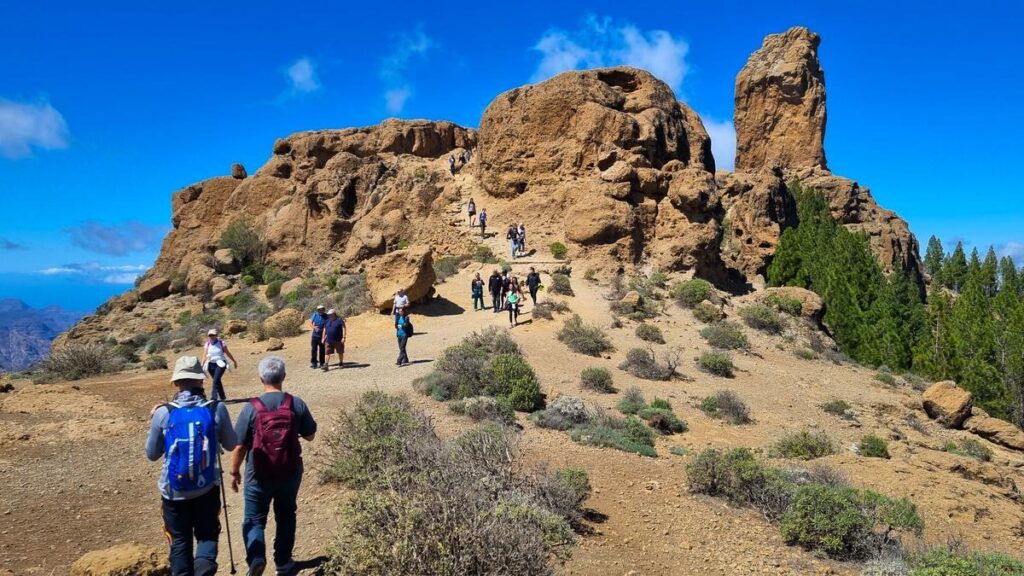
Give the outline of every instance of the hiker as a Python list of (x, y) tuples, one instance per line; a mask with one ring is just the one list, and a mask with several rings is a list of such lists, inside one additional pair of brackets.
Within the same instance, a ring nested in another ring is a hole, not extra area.
[(396, 321), (397, 321), (401, 310), (408, 307), (410, 303), (408, 297), (404, 288), (399, 288), (394, 298), (392, 313)]
[(205, 344), (202, 364), (210, 375), (212, 379), (212, 396), (214, 400), (225, 400), (226, 396), (222, 382), (222, 376), (228, 368), (228, 359), (237, 367), (237, 362), (224, 341), (218, 338), (218, 330), (210, 329), (207, 334), (209, 338)]
[(526, 228), (524, 223), (520, 223), (517, 230), (517, 234), (518, 248), (521, 253), (525, 256), (526, 250)]
[(541, 284), (541, 278), (539, 273), (531, 265), (525, 281), (528, 288), (533, 305), (536, 306), (537, 302), (537, 293)]
[(407, 308), (402, 308), (401, 313), (397, 318), (395, 324), (399, 353), (396, 363), (397, 366), (401, 367), (409, 364), (409, 360), (406, 348), (409, 337), (413, 334), (412, 323), (409, 317), (409, 313)]
[(469, 226), (472, 227), (474, 226), (476, 213), (476, 205), (474, 199), (470, 197), (467, 207), (468, 216), (469, 222)]
[(502, 283), (503, 281), (497, 269), (494, 269), (488, 280), (488, 290), (492, 297), (492, 312), (497, 314), (500, 308), (502, 292)]
[(238, 442), (225, 405), (215, 400), (207, 400), (203, 389), (204, 375), (202, 362), (195, 355), (177, 358), (171, 379), (178, 392), (170, 403), (154, 406), (145, 448), (146, 457), (153, 462), (163, 457), (164, 461), (157, 485), (161, 495), (164, 529), (170, 545), (169, 558), (172, 576), (208, 576), (216, 573), (218, 552), (221, 472), (219, 464), (219, 452), (221, 448), (233, 450)]
[(245, 460), (243, 536), (249, 575), (260, 576), (267, 565), (265, 531), (269, 510), (273, 504), (276, 526), (273, 554), (277, 575), (292, 574), (296, 568), (292, 555), (295, 541), (297, 497), (303, 474), (302, 450), (299, 438), (312, 442), (317, 432), (317, 424), (303, 400), (281, 390), (286, 376), (285, 361), (276, 355), (262, 358), (258, 365), (259, 378), (263, 386), (263, 394), (243, 406), (236, 424), (238, 446), (232, 454), (230, 471), (232, 490), (236, 492), (241, 481), (241, 463)]
[(471, 153), (472, 155), (471, 149), (466, 149), (464, 153), (465, 158), (465, 162), (468, 163), (471, 159)]
[(506, 299), (509, 318), (510, 328), (514, 328), (518, 323), (518, 319), (521, 300), (521, 291), (517, 283), (514, 278), (510, 284), (510, 288), (507, 294)]
[(311, 334), (311, 356), (310, 367), (314, 369), (319, 368), (323, 368), (326, 366), (325, 359), (325, 346), (323, 338), (323, 329), (327, 319), (324, 305), (318, 305), (310, 320)]
[(482, 208), (479, 214), (479, 222), (480, 228), (481, 238), (486, 238), (487, 213), (485, 208)]
[(478, 271), (471, 282), (471, 292), (473, 303), (473, 307), (474, 311), (485, 309), (483, 297), (484, 283)]
[(518, 237), (518, 233), (515, 224), (510, 224), (506, 234), (506, 238), (509, 244), (510, 253), (513, 260), (517, 257)]
[(324, 327), (322, 339), (326, 350), (326, 362), (321, 366), (324, 372), (328, 371), (330, 363), (331, 356), (336, 352), (339, 358), (339, 369), (344, 368), (344, 360), (343, 362), (347, 332), (347, 328), (344, 319), (337, 314), (334, 308), (327, 311), (327, 318)]
[(455, 159), (453, 155), (450, 155), (448, 160), (449, 162), (450, 172), (453, 177), (456, 171), (456, 164)]

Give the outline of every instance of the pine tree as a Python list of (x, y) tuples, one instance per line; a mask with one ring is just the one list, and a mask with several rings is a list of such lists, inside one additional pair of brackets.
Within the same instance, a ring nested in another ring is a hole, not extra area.
[(987, 297), (992, 298), (996, 296), (999, 288), (999, 271), (998, 260), (994, 249), (990, 246), (982, 263), (980, 271), (983, 291)]
[(942, 271), (942, 275), (943, 285), (952, 290), (959, 292), (962, 288), (967, 276), (968, 266), (963, 248), (962, 243), (958, 242), (954, 250), (947, 259), (944, 264)]
[(941, 241), (934, 235), (929, 239), (925, 256), (923, 263), (925, 270), (931, 278), (931, 284), (942, 285), (942, 270), (945, 257)]
[(1007, 290), (1015, 293), (1021, 295), (1020, 275), (1012, 259), (1008, 255), (1000, 260), (1000, 291)]

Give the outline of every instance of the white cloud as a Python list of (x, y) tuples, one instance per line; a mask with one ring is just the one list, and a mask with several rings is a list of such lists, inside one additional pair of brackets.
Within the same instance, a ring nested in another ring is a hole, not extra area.
[(296, 93), (307, 93), (314, 92), (320, 89), (321, 85), (317, 76), (315, 65), (309, 57), (302, 57), (297, 60), (287, 68), (286, 74), (291, 85), (292, 91)]
[(124, 273), (109, 275), (103, 278), (103, 283), (110, 284), (134, 284), (136, 278), (141, 275), (140, 271), (135, 273)]
[(51, 267), (40, 270), (40, 274), (49, 275), (88, 276), (96, 276), (109, 277), (113, 274), (123, 274), (132, 273), (136, 275), (140, 274), (146, 271), (149, 267), (141, 264), (137, 265), (106, 265), (94, 262), (86, 263), (74, 263)]
[(735, 158), (736, 138), (735, 129), (732, 121), (718, 121), (709, 116), (702, 115), (701, 119), (711, 139), (712, 152), (717, 169), (733, 170)]
[(647, 70), (664, 81), (678, 93), (688, 70), (686, 58), (689, 48), (688, 43), (664, 30), (643, 31), (631, 24), (615, 22), (611, 19), (588, 16), (581, 27), (572, 31), (552, 29), (545, 33), (533, 48), (542, 54), (541, 60), (532, 77), (532, 82), (540, 81), (568, 70), (618, 65), (629, 65)]
[(385, 105), (389, 113), (398, 115), (403, 110), (405, 104), (413, 94), (413, 90), (406, 77), (406, 73), (413, 58), (423, 58), (435, 44), (433, 40), (423, 32), (422, 28), (418, 27), (412, 32), (399, 35), (393, 45), (391, 52), (381, 60), (380, 77), (388, 87), (384, 94)]
[(1024, 243), (1009, 241), (996, 247), (998, 253), (1000, 257), (1011, 257), (1018, 266), (1024, 263)]
[(48, 103), (21, 103), (0, 99), (0, 156), (14, 159), (30, 156), (34, 148), (43, 149), (62, 149), (68, 146), (68, 128), (62, 115)]

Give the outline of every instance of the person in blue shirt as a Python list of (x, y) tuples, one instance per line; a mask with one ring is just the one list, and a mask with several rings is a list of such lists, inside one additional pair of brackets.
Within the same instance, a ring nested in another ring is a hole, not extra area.
[(399, 315), (396, 320), (395, 325), (399, 351), (399, 355), (395, 365), (402, 366), (409, 365), (409, 360), (406, 349), (407, 342), (412, 331), (408, 329), (411, 325), (411, 321), (409, 318), (409, 313), (407, 308), (402, 308)]
[(326, 363), (322, 365), (322, 371), (328, 371), (331, 356), (337, 351), (339, 359), (339, 369), (344, 367), (344, 360), (345, 342), (347, 334), (346, 325), (344, 319), (337, 315), (333, 308), (327, 311), (327, 319), (323, 331), (323, 341), (326, 347)]
[(319, 305), (311, 317), (310, 321), (311, 333), (311, 358), (310, 367), (314, 369), (318, 368), (323, 368), (326, 366), (325, 359), (325, 344), (323, 338), (323, 330), (326, 323), (325, 305)]

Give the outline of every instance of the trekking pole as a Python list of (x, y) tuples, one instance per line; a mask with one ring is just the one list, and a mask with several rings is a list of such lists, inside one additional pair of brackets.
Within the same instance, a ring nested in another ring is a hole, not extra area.
[(230, 574), (236, 574), (236, 569), (233, 552), (230, 528), (230, 522), (228, 516), (228, 505), (226, 499), (226, 491), (221, 456), (221, 451), (218, 447), (217, 453), (218, 461), (218, 466), (221, 482), (221, 487), (223, 510), (224, 514), (228, 546), (230, 566)]

